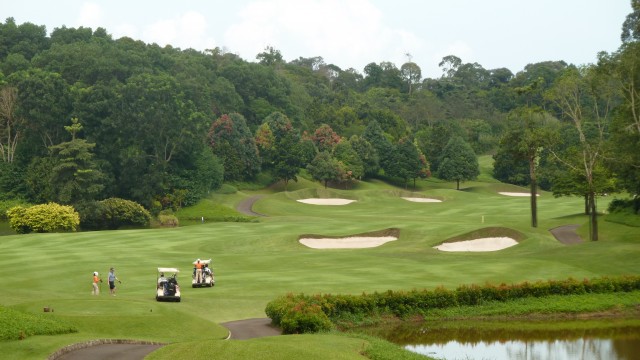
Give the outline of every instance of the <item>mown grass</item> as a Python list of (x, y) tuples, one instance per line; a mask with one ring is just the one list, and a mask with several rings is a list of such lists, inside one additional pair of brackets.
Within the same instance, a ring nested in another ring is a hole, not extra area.
[[(429, 179), (418, 182), (417, 190), (399, 188), (377, 181), (356, 184), (349, 190), (329, 188), (330, 195), (358, 200), (346, 206), (318, 206), (296, 202), (302, 196), (320, 194), (321, 184), (301, 177), (298, 182), (290, 182), (285, 192), (282, 184), (260, 189), (212, 194), (203, 209), (184, 209), (198, 213), (219, 206), (226, 215), (241, 201), (256, 194), (264, 196), (254, 205), (254, 211), (267, 215), (249, 223), (229, 222), (207, 222), (176, 228), (45, 234), (9, 235), (0, 237), (0, 267), (4, 291), (0, 305), (38, 315), (46, 305), (55, 309), (55, 316), (77, 328), (77, 333), (3, 341), (0, 359), (41, 359), (63, 346), (96, 338), (120, 338), (163, 341), (187, 348), (197, 342), (192, 351), (171, 353), (179, 358), (210, 358), (210, 351), (223, 358), (261, 357), (264, 349), (294, 358), (298, 351), (325, 359), (339, 353), (361, 359), (362, 339), (347, 337), (333, 345), (335, 335), (286, 336), (242, 341), (223, 341), (228, 332), (219, 323), (265, 316), (264, 309), (268, 302), (286, 293), (321, 293), (350, 294), (443, 287), (453, 290), (461, 284), (512, 283), (573, 277), (577, 279), (640, 273), (637, 261), (640, 251), (638, 229), (605, 221), (600, 222), (600, 241), (566, 246), (554, 239), (547, 229), (568, 224), (580, 224), (579, 233), (586, 234), (589, 219), (582, 214), (583, 202), (581, 198), (555, 198), (543, 192), (539, 199), (539, 228), (530, 228), (529, 198), (500, 196), (496, 191), (528, 191), (488, 180), (464, 183), (461, 191), (455, 191), (455, 184)], [(185, 286), (181, 303), (157, 303), (154, 299), (156, 268), (160, 266), (181, 268), (180, 280), (188, 284), (192, 260), (212, 257), (216, 278), (216, 287), (196, 289)], [(497, 252), (479, 253), (443, 253), (432, 247), (445, 240), (490, 227), (513, 229), (524, 235), (517, 246)], [(400, 238), (377, 248), (365, 249), (309, 249), (297, 242), (302, 233), (337, 237), (368, 233), (390, 228), (400, 229)], [(116, 298), (107, 296), (105, 283), (101, 297), (91, 296), (91, 272), (98, 271), (104, 276), (112, 265), (121, 281)], [(405, 192), (441, 199), (443, 203), (413, 203), (396, 196)], [(609, 198), (601, 198), (597, 204), (604, 209)], [(169, 358), (159, 351), (155, 358)]]
[(21, 340), (27, 337), (37, 335), (54, 335), (78, 332), (77, 328), (69, 323), (56, 318), (53, 314), (39, 315), (17, 311), (0, 306), (0, 322), (3, 326), (0, 329), (0, 341), (7, 340)]

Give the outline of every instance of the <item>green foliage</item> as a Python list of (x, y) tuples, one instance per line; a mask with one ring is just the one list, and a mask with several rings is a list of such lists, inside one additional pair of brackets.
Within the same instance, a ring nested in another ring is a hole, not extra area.
[(113, 229), (117, 229), (123, 226), (145, 227), (150, 224), (151, 216), (149, 212), (138, 203), (128, 200), (117, 198), (110, 198), (104, 200), (92, 202), (86, 202), (78, 205), (78, 210), (80, 213), (81, 224), (83, 229), (92, 230)]
[(479, 174), (479, 168), (478, 161), (472, 148), (460, 137), (453, 137), (447, 144), (444, 149), (439, 162), (439, 166), (437, 170), (437, 177), (444, 180), (452, 180), (457, 182), (457, 187), (459, 190), (459, 182), (476, 179)]
[(165, 227), (177, 227), (179, 226), (179, 222), (178, 218), (174, 215), (172, 214), (160, 213), (158, 216), (158, 222), (160, 226)]
[(59, 319), (53, 315), (47, 314), (35, 315), (10, 309), (0, 305), (0, 341), (15, 340), (22, 340), (29, 336), (40, 335), (53, 335), (74, 333), (79, 331), (76, 327)]
[[(488, 284), (483, 286), (475, 285), (463, 285), (453, 290), (438, 288), (434, 290), (390, 291), (383, 293), (364, 294), (360, 296), (350, 295), (333, 295), (327, 294), (310, 296), (302, 294), (297, 295), (291, 294), (278, 298), (268, 304), (265, 311), (275, 324), (286, 324), (293, 327), (296, 331), (314, 327), (310, 325), (300, 325), (297, 321), (320, 322), (318, 308), (332, 321), (336, 322), (343, 318), (380, 316), (382, 313), (402, 318), (418, 314), (423, 314), (433, 309), (479, 305), (496, 301), (503, 302), (532, 297), (539, 298), (556, 295), (577, 295), (591, 293), (610, 293), (640, 291), (640, 276), (626, 276), (626, 277), (585, 279), (580, 281), (574, 279), (541, 281), (533, 283), (526, 282), (512, 285), (502, 284), (498, 285)], [(294, 316), (294, 312), (301, 312)]]
[(13, 200), (0, 200), (0, 221), (4, 221), (9, 219), (7, 212), (10, 209), (14, 207), (20, 206), (21, 207), (26, 207), (30, 205), (24, 201), (15, 199)]
[(80, 217), (73, 207), (54, 203), (36, 205), (26, 208), (19, 206), (13, 207), (6, 212), (9, 219), (10, 227), (18, 233), (23, 234), (33, 232), (43, 233), (45, 232), (68, 231), (76, 231), (80, 223)]
[(294, 296), (292, 293), (267, 304), (265, 311), (267, 315), (271, 318), (273, 323), (280, 327), (285, 334), (313, 333), (330, 330), (333, 325), (319, 304), (315, 302), (307, 302), (304, 296)]

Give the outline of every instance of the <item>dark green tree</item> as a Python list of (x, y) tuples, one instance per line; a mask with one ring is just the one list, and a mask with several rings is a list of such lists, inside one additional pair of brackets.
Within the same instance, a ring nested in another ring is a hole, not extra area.
[(55, 164), (51, 170), (50, 179), (54, 197), (52, 200), (64, 204), (75, 204), (81, 202), (94, 200), (100, 194), (104, 187), (103, 183), (103, 176), (97, 168), (92, 151), (95, 145), (75, 136), (83, 129), (77, 118), (72, 118), (70, 126), (65, 126), (65, 128), (71, 135), (71, 140), (50, 147), (52, 156), (55, 160)]
[(211, 124), (208, 135), (209, 144), (214, 154), (223, 161), (224, 167), (224, 178), (227, 180), (250, 180), (260, 171), (260, 161), (254, 138), (246, 124), (244, 117), (236, 112), (228, 115), (224, 114)]
[(307, 167), (307, 168), (313, 179), (323, 182), (323, 183), (326, 190), (329, 181), (337, 182), (341, 181), (345, 172), (343, 168), (343, 164), (326, 151), (322, 151), (315, 157)]
[(437, 171), (437, 177), (444, 180), (451, 181), (456, 181), (456, 189), (459, 190), (459, 186), (461, 181), (475, 180), (479, 174), (479, 166), (477, 158), (470, 145), (458, 136), (454, 136), (449, 140), (442, 153)]

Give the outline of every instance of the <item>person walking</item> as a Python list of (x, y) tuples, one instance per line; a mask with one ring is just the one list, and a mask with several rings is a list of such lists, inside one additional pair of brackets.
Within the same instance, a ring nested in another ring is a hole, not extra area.
[(93, 285), (92, 295), (99, 295), (100, 292), (98, 284), (102, 282), (102, 279), (99, 278), (99, 276), (98, 272), (93, 272), (93, 280), (92, 287)]
[(108, 281), (109, 285), (110, 293), (112, 296), (116, 296), (115, 291), (116, 290), (115, 281), (119, 281), (117, 282), (120, 283), (122, 282), (116, 277), (115, 272), (115, 268), (111, 267), (108, 274)]

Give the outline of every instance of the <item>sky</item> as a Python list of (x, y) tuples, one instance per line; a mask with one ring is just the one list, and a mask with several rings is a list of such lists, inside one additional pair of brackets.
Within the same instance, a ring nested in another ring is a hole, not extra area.
[(48, 33), (59, 27), (103, 27), (115, 39), (125, 36), (148, 43), (200, 50), (219, 48), (249, 61), (256, 61), (256, 56), (269, 46), (278, 50), (286, 61), (321, 56), (326, 64), (333, 64), (344, 70), (350, 67), (361, 73), (368, 63), (393, 62), (399, 69), (404, 62), (413, 61), (421, 68), (423, 78), (436, 78), (442, 76), (442, 70), (438, 65), (444, 56), (455, 55), (465, 63), (477, 63), (486, 69), (507, 68), (515, 74), (531, 63), (562, 60), (575, 65), (595, 64), (599, 51), (614, 52), (620, 45), (621, 26), (631, 9), (630, 0), (175, 0), (171, 1), (161, 0), (28, 0), (14, 1), (2, 0), (0, 7), (0, 22), (12, 16), (19, 25), (25, 22), (46, 26)]

